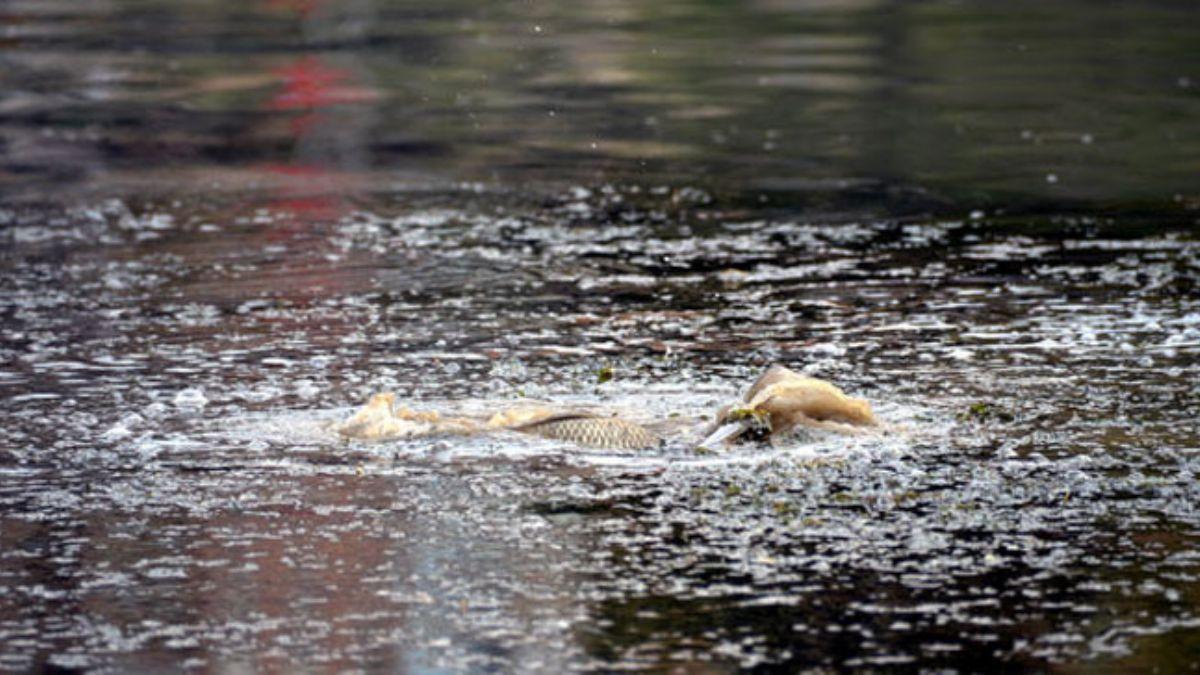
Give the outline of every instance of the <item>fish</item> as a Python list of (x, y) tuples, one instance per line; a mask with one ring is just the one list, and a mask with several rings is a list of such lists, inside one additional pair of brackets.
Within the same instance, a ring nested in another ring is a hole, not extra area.
[(741, 402), (723, 407), (717, 414), (716, 422), (698, 448), (714, 450), (742, 438), (768, 439), (779, 437), (799, 427), (827, 430), (847, 434), (857, 434), (882, 426), (867, 400), (848, 396), (841, 389), (829, 382), (800, 374), (781, 365), (773, 365), (751, 385)]
[[(357, 440), (385, 440), (436, 435), (469, 435), (503, 431), (517, 432), (588, 447), (625, 450), (645, 450), (662, 446), (667, 439), (653, 429), (672, 426), (665, 423), (645, 425), (618, 417), (599, 414), (590, 410), (559, 407), (552, 404), (534, 403), (501, 408), (485, 421), (479, 416), (443, 415), (435, 411), (416, 411), (398, 404), (394, 394), (385, 392), (373, 395), (366, 405), (342, 423), (334, 425), (334, 430), (344, 437)], [(696, 448), (715, 451), (739, 442), (772, 440), (798, 427), (814, 428), (848, 434), (861, 433), (881, 426), (867, 401), (849, 396), (832, 383), (800, 374), (781, 365), (774, 365), (759, 377), (739, 401), (722, 408)]]
[(584, 416), (568, 414), (513, 428), (514, 430), (533, 434), (544, 438), (563, 441), (579, 445), (605, 449), (634, 450), (648, 449), (661, 446), (666, 440), (637, 423), (614, 417)]

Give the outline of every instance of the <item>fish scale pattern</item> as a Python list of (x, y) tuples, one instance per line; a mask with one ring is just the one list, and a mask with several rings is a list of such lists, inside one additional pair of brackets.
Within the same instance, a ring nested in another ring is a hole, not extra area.
[(601, 448), (634, 450), (655, 447), (661, 445), (662, 439), (640, 425), (616, 418), (591, 417), (554, 420), (531, 426), (524, 430), (546, 438)]

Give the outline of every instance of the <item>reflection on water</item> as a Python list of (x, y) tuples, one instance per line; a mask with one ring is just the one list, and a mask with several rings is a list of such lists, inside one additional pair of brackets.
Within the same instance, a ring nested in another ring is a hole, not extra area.
[(1200, 160), (1199, 35), (1193, 6), (1175, 2), (1119, 4), (1021, 2), (1000, 8), (981, 2), (760, 2), (723, 5), (682, 0), (649, 4), (611, 0), (565, 6), (506, 3), (281, 2), (231, 3), (202, 0), (171, 2), (110, 1), (17, 3), (4, 20), (5, 89), (0, 101), (3, 181), (9, 190), (61, 181), (162, 187), (165, 179), (184, 191), (217, 183), (227, 190), (271, 179), (248, 173), (257, 164), (316, 163), (378, 186), (401, 182), (478, 180), (516, 186), (531, 179), (593, 184), (599, 181), (676, 182), (683, 177), (721, 191), (755, 190), (802, 203), (855, 187), (895, 207), (894, 190), (933, 191), (925, 197), (983, 206), (1070, 200), (1166, 203), (1196, 197), (1193, 176)]
[[(249, 3), (109, 1), (10, 3), (0, 16), (0, 631), (0, 669), (252, 669), (511, 670), (898, 668), (1193, 668), (1200, 618), (1196, 357), (1200, 356), (1200, 244), (1196, 237), (1198, 25), (1192, 6), (846, 1), (505, 3), (276, 0)], [(869, 398), (902, 431), (882, 440), (810, 435), (786, 445), (700, 457), (679, 446), (648, 454), (603, 453), (504, 437), (345, 445), (322, 427), (380, 388), (426, 403), (544, 397), (624, 406), (665, 418), (712, 411), (773, 361), (791, 364)], [(600, 385), (595, 371), (608, 364), (618, 377)]]

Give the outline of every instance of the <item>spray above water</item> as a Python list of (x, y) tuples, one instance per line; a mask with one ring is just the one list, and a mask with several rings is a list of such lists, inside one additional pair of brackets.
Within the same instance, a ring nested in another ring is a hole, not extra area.
[[(620, 410), (595, 410), (544, 403), (525, 402), (517, 406), (503, 400), (484, 405), (496, 410), (484, 422), (482, 417), (432, 411), (418, 412), (397, 403), (395, 394), (383, 393), (372, 396), (370, 401), (346, 420), (332, 427), (339, 435), (355, 440), (374, 441), (440, 436), (465, 436), (504, 431), (513, 431), (584, 446), (630, 450), (649, 450), (668, 443), (692, 445), (697, 452), (711, 452), (727, 444), (757, 436), (759, 441), (781, 442), (797, 427), (851, 433), (877, 429), (880, 425), (866, 401), (849, 398), (831, 383), (800, 375), (778, 364), (766, 371), (751, 387), (741, 403), (726, 406), (715, 414), (716, 424), (705, 425), (696, 414), (640, 422), (622, 418)], [(711, 427), (698, 445), (691, 438), (703, 426)], [(598, 382), (602, 384), (612, 379), (611, 368), (603, 368)]]

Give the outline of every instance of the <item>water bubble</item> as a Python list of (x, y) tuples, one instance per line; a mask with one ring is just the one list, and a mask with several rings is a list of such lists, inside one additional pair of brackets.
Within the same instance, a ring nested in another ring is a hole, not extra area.
[(117, 440), (129, 437), (133, 434), (133, 430), (139, 426), (145, 421), (144, 418), (136, 413), (129, 413), (123, 417), (114, 425), (102, 433), (102, 438), (109, 440)]
[(173, 402), (175, 406), (183, 409), (199, 409), (205, 407), (209, 401), (202, 390), (198, 388), (189, 388), (179, 391), (173, 398)]

